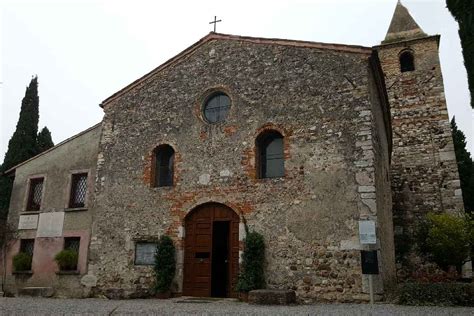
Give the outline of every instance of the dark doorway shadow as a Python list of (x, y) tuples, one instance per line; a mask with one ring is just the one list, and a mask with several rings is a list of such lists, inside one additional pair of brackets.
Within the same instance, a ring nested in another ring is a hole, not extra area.
[(213, 221), (212, 254), (212, 258), (211, 297), (228, 297), (228, 273), (229, 243), (229, 237), (230, 221)]

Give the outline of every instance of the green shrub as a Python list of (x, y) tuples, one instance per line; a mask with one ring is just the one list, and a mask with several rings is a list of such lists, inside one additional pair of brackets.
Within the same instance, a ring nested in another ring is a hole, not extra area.
[(169, 236), (163, 235), (159, 240), (155, 256), (155, 264), (154, 268), (155, 276), (156, 280), (155, 289), (158, 293), (164, 293), (169, 291), (174, 277), (176, 268), (175, 253), (175, 248), (172, 240)]
[(77, 270), (78, 254), (76, 251), (69, 249), (65, 249), (61, 251), (54, 258), (60, 268), (60, 270), (64, 271)]
[(395, 234), (394, 236), (395, 248), (396, 261), (399, 262), (406, 262), (407, 255), (409, 254), (412, 249), (413, 243), (413, 239), (406, 233), (402, 233), (404, 234)]
[(474, 306), (474, 285), (467, 283), (407, 283), (401, 285), (399, 289), (399, 303), (405, 305), (427, 305), (450, 306), (458, 305), (459, 306)]
[(430, 213), (427, 217), (427, 222), (428, 228), (426, 236), (426, 244), (422, 245), (432, 257), (433, 261), (437, 263), (443, 269), (447, 270), (449, 266), (455, 266), (460, 271), (461, 266), (469, 256), (472, 233), (472, 221), (466, 216), (458, 216), (444, 213), (442, 214), (434, 214)]
[(13, 257), (13, 266), (15, 271), (27, 271), (31, 270), (32, 256), (31, 257), (28, 253), (21, 252), (19, 253)]
[(263, 236), (256, 232), (248, 232), (244, 242), (245, 246), (243, 254), (242, 270), (239, 276), (236, 289), (240, 292), (248, 292), (252, 290), (263, 288), (265, 286), (264, 271), (264, 254), (265, 248)]

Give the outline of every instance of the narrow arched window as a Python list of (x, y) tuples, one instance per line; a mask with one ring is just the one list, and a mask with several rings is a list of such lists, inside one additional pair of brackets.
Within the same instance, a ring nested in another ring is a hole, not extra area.
[(406, 51), (402, 53), (401, 54), (399, 58), (400, 64), (400, 68), (401, 72), (405, 72), (414, 71), (415, 69), (414, 61), (414, 57), (412, 53), (410, 51)]
[(154, 152), (154, 186), (156, 187), (173, 186), (174, 164), (174, 151), (172, 147), (168, 145), (163, 145), (156, 148)]
[(257, 150), (257, 162), (258, 174), (260, 178), (267, 178), (284, 177), (284, 154), (283, 137), (278, 131), (268, 131), (261, 134), (256, 140)]

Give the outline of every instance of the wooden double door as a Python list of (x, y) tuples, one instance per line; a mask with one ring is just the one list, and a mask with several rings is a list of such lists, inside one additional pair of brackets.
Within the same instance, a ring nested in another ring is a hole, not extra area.
[(214, 203), (210, 203), (201, 206), (194, 210), (185, 219), (185, 243), (184, 266), (183, 295), (202, 297), (238, 297), (235, 288), (238, 276), (239, 264), (239, 216), (231, 209), (225, 205)]

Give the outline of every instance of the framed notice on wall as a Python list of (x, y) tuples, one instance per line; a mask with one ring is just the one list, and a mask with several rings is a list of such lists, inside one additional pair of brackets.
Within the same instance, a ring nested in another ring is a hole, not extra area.
[(157, 245), (156, 243), (150, 242), (137, 242), (135, 246), (135, 265), (153, 265), (155, 262), (155, 256)]
[(371, 220), (363, 220), (359, 221), (359, 231), (360, 243), (364, 245), (371, 244), (376, 244), (376, 232), (375, 221)]
[(64, 212), (49, 212), (47, 213), (41, 213), (39, 217), (39, 221), (37, 233), (37, 237), (62, 237), (64, 218)]
[(19, 220), (18, 229), (22, 230), (23, 228), (24, 230), (31, 229), (36, 229), (38, 224), (38, 217), (40, 217), (36, 214), (32, 215), (20, 215)]

